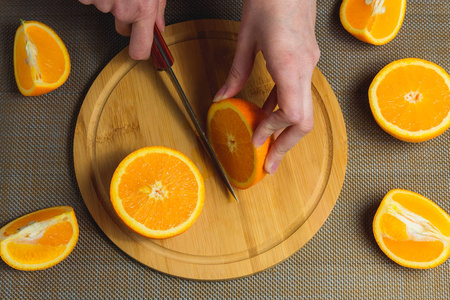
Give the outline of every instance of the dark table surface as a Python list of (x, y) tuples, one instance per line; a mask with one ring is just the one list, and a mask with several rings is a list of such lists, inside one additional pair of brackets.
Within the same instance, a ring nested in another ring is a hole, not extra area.
[[(316, 33), (321, 53), (319, 67), (335, 92), (344, 115), (348, 137), (348, 164), (345, 182), (337, 203), (325, 224), (306, 246), (284, 262), (268, 270), (246, 278), (221, 282), (198, 282), (176, 278), (157, 272), (131, 259), (110, 241), (91, 217), (79, 192), (74, 172), (72, 148), (76, 119), (86, 93), (96, 77), (105, 65), (128, 44), (128, 39), (115, 33), (113, 17), (72, 0), (4, 1), (0, 3), (0, 159), (0, 226), (24, 214), (43, 208), (60, 205), (71, 205), (75, 210), (81, 228), (78, 244), (69, 257), (56, 266), (42, 271), (28, 272), (16, 271), (0, 261), (0, 299), (183, 298), (272, 298), (441, 299), (450, 298), (450, 261), (432, 270), (414, 270), (401, 267), (386, 257), (376, 245), (371, 228), (373, 216), (383, 196), (392, 188), (409, 189), (431, 198), (446, 211), (450, 213), (450, 131), (430, 141), (419, 144), (410, 144), (399, 141), (383, 132), (375, 122), (370, 111), (367, 93), (369, 85), (376, 73), (387, 64), (400, 58), (415, 57), (433, 61), (450, 72), (450, 7), (447, 0), (408, 0), (404, 24), (397, 37), (385, 46), (373, 46), (360, 42), (345, 31), (339, 21), (340, 0), (318, 0)], [(72, 61), (72, 71), (66, 83), (54, 92), (38, 97), (23, 97), (16, 87), (13, 68), (13, 40), (20, 19), (41, 21), (56, 30), (67, 46)], [(168, 0), (166, 15), (167, 24), (196, 19), (219, 19), (240, 20), (242, 1)]]

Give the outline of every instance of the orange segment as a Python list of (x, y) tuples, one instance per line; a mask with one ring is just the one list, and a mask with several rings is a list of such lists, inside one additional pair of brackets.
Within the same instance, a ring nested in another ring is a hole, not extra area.
[(167, 238), (181, 233), (191, 227), (200, 214), (204, 203), (205, 189), (203, 179), (198, 169), (190, 159), (180, 152), (166, 147), (147, 147), (135, 151), (129, 155), (119, 164), (112, 178), (110, 191), (111, 199), (114, 209), (125, 224), (138, 233), (148, 237), (157, 238)]
[(13, 234), (18, 233), (19, 229), (31, 223), (37, 222), (41, 222), (52, 218), (62, 214), (68, 210), (64, 207), (57, 207), (49, 209), (43, 210), (38, 214), (29, 214), (17, 219), (13, 222), (10, 223), (1, 230), (2, 234), (0, 237), (0, 241), (4, 239)]
[(381, 70), (374, 79), (369, 89), (369, 98), (371, 109), (377, 123), (388, 133), (401, 140), (409, 142), (420, 142), (428, 140), (441, 134), (450, 126), (450, 76), (444, 69), (433, 63), (420, 59), (410, 58), (392, 62)]
[(373, 225), (373, 230), (375, 238), (382, 251), (390, 258), (402, 266), (413, 268), (431, 268), (441, 264), (450, 256), (450, 218), (448, 214), (430, 200), (422, 196), (410, 191), (397, 189), (389, 192), (385, 197), (381, 203), (374, 218)]
[(5, 248), (9, 256), (9, 259), (14, 260), (18, 264), (25, 265), (36, 265), (44, 263), (51, 261), (62, 255), (66, 247), (62, 246), (57, 247), (53, 247), (40, 244), (34, 245), (30, 244), (10, 242)]
[(67, 206), (49, 208), (26, 215), (11, 222), (0, 229), (0, 253), (3, 260), (12, 267), (21, 270), (39, 270), (48, 268), (58, 263), (68, 256), (72, 251), (77, 243), (79, 232), (77, 221), (73, 209)]
[(260, 108), (254, 104), (246, 100), (230, 98), (212, 104), (208, 112), (207, 123), (207, 127), (208, 137), (217, 156), (224, 169), (227, 176), (231, 184), (236, 187), (243, 189), (248, 188), (260, 181), (265, 176), (264, 165), (265, 159), (272, 139), (268, 139), (265, 144), (258, 148), (254, 147), (251, 140), (254, 132), (259, 124), (266, 116), (265, 112)]
[(21, 93), (26, 96), (34, 96), (47, 93), (61, 86), (66, 80), (70, 72), (70, 61), (68, 52), (64, 44), (58, 35), (50, 28), (45, 24), (35, 21), (28, 21), (21, 24), (16, 33), (14, 45), (14, 66), (16, 82)]
[(346, 30), (357, 38), (365, 42), (376, 45), (380, 45), (385, 44), (390, 41), (396, 36), (402, 25), (405, 13), (406, 4), (406, 0), (392, 0), (388, 1), (382, 0), (344, 0), (340, 9), (340, 20)]

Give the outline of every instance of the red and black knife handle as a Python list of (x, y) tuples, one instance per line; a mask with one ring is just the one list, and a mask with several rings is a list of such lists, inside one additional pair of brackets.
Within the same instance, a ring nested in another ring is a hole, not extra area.
[(155, 64), (156, 68), (160, 70), (164, 70), (173, 65), (174, 61), (173, 57), (161, 33), (155, 23), (154, 30), (154, 39), (152, 44), (151, 55)]

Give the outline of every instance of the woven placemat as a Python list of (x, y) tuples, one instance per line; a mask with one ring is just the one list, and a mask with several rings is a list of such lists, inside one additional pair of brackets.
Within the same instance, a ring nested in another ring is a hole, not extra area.
[[(50, 206), (69, 205), (75, 209), (80, 228), (79, 242), (70, 256), (57, 266), (43, 271), (29, 272), (16, 271), (0, 261), (0, 299), (40, 299), (211, 298), (242, 298), (381, 299), (450, 299), (450, 261), (432, 270), (414, 270), (401, 267), (390, 260), (380, 251), (373, 238), (371, 224), (375, 211), (384, 195), (392, 188), (409, 189), (431, 198), (446, 211), (450, 213), (450, 158), (449, 151), (450, 131), (430, 141), (419, 144), (408, 144), (390, 137), (377, 126), (370, 112), (367, 93), (370, 82), (378, 71), (391, 61), (407, 57), (417, 57), (435, 62), (450, 72), (450, 7), (447, 0), (408, 0), (405, 21), (397, 37), (387, 45), (377, 47), (360, 42), (345, 31), (339, 21), (340, 0), (318, 0), (316, 33), (321, 52), (319, 67), (335, 91), (344, 115), (348, 137), (348, 164), (345, 182), (336, 206), (320, 231), (299, 251), (284, 262), (266, 271), (243, 279), (221, 282), (198, 282), (174, 278), (154, 271), (130, 258), (114, 245), (98, 227), (85, 206), (78, 189), (74, 173), (72, 147), (76, 118), (87, 91), (103, 67), (128, 43), (128, 39), (115, 34), (113, 17), (74, 1), (48, 0), (6, 0), (0, 4), (0, 113), (0, 226), (24, 214)], [(55, 29), (64, 41), (71, 55), (72, 70), (68, 80), (61, 88), (47, 95), (27, 98), (18, 93), (13, 74), (13, 41), (19, 18), (42, 21)], [(166, 15), (167, 24), (196, 19), (214, 18), (240, 20), (242, 1), (168, 0)]]

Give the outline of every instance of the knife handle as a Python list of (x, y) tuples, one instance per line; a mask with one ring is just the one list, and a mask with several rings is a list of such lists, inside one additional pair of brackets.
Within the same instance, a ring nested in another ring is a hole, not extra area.
[[(174, 61), (173, 57), (163, 37), (156, 24), (154, 26), (154, 38), (151, 51), (151, 55), (153, 59), (155, 65), (158, 70), (164, 70), (168, 68), (173, 65)], [(167, 62), (164, 58), (164, 56), (167, 60)]]

